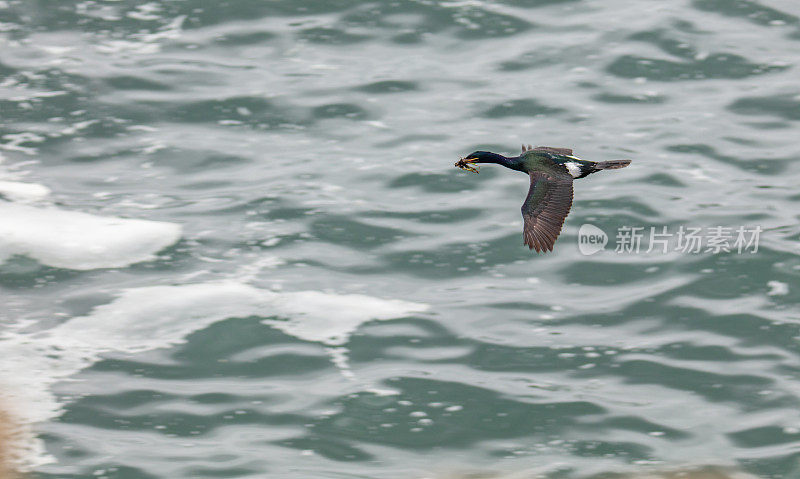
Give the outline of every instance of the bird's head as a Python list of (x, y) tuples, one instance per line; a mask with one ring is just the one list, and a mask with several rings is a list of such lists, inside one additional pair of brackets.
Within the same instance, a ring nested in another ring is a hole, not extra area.
[(486, 151), (474, 151), (462, 159), (468, 163), (491, 163), (496, 162), (498, 155), (494, 153)]

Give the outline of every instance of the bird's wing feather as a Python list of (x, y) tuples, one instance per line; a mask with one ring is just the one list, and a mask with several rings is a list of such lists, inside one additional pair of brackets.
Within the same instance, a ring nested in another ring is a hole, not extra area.
[(521, 210), (524, 221), (523, 235), (525, 244), (538, 252), (551, 251), (556, 240), (560, 233), (563, 223), (571, 208), (573, 199), (573, 179), (564, 167), (547, 172), (535, 171), (530, 173), (530, 189)]
[(559, 155), (565, 155), (569, 156), (573, 155), (573, 150), (569, 148), (550, 147), (542, 146), (538, 146), (532, 149), (538, 151), (542, 151)]

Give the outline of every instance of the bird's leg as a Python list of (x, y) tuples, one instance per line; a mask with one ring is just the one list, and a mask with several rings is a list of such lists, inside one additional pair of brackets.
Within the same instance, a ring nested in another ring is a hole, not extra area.
[(471, 165), (477, 162), (477, 158), (462, 158), (453, 165), (459, 168), (476, 173), (479, 173), (478, 169)]

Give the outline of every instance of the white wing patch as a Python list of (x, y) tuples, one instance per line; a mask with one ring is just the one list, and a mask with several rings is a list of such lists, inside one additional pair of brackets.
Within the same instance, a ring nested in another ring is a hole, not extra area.
[(580, 164), (575, 162), (570, 161), (563, 163), (567, 169), (570, 175), (574, 178), (581, 176), (582, 172)]

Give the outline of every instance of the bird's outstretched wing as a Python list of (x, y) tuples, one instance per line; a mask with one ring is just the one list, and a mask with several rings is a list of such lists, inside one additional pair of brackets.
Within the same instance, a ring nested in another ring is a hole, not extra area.
[(522, 144), (522, 153), (529, 151), (539, 151), (553, 154), (571, 156), (573, 155), (573, 150), (569, 148), (551, 147), (542, 146), (532, 147), (529, 143), (529, 145)]
[[(573, 150), (569, 148), (551, 147), (542, 146), (538, 146), (532, 149), (535, 151), (541, 151), (555, 154), (560, 155), (573, 156)], [(531, 149), (529, 144), (529, 150)]]
[(524, 221), (523, 235), (525, 244), (538, 252), (552, 251), (555, 242), (560, 233), (563, 223), (571, 208), (573, 199), (573, 179), (565, 167), (551, 171), (535, 171), (530, 173), (530, 189), (521, 210)]

